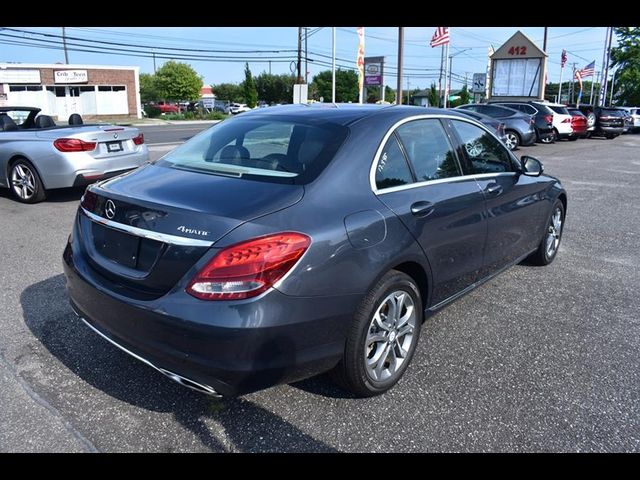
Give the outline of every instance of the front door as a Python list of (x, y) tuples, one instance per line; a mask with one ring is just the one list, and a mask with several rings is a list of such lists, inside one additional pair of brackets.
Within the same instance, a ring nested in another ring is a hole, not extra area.
[(484, 199), (476, 181), (471, 177), (463, 176), (458, 157), (440, 120), (436, 118), (429, 118), (409, 121), (399, 126), (386, 142), (376, 166), (376, 181), (378, 198), (399, 217), (421, 246), (431, 266), (433, 282), (432, 295), (428, 306), (436, 305), (475, 282), (482, 267), (484, 245), (487, 231), (486, 220), (483, 215)]
[(482, 128), (465, 121), (451, 120), (451, 124), (464, 147), (463, 152), (466, 157), (465, 169), (476, 181), (486, 200), (486, 211), (488, 223), (488, 233), (484, 258), (483, 277), (495, 272), (535, 249), (540, 240), (539, 227), (542, 220), (543, 186), (536, 178), (522, 175), (517, 161), (502, 143)]

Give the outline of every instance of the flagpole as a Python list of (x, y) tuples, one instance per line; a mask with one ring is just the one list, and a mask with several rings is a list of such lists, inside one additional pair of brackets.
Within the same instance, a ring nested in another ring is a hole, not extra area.
[(559, 84), (558, 101), (558, 103), (562, 103), (561, 94), (562, 88), (564, 64), (563, 66), (562, 64), (561, 69)]
[(593, 106), (593, 102), (594, 88), (595, 80), (597, 77), (595, 71), (594, 72), (594, 76), (593, 74), (592, 79), (591, 84), (592, 82), (591, 89), (589, 105), (592, 106)]
[(440, 69), (438, 87), (438, 94), (439, 92), (438, 99), (438, 106), (439, 108), (442, 104), (441, 96), (442, 92), (442, 78), (443, 68), (444, 48), (444, 44), (441, 48), (441, 58)]
[[(448, 94), (447, 89), (447, 83), (448, 67), (447, 60), (449, 52), (449, 45), (450, 39), (449, 41), (446, 45), (446, 53), (444, 57), (445, 58), (444, 69), (444, 99), (443, 104), (444, 108), (447, 108), (447, 103), (448, 97), (447, 99)], [(450, 34), (450, 29), (449, 31), (449, 36)]]

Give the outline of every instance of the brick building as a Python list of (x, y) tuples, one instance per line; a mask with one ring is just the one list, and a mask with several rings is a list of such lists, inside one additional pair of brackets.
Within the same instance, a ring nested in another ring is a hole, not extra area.
[(84, 65), (0, 63), (0, 105), (19, 106), (31, 106), (41, 108), (43, 114), (51, 115), (59, 120), (67, 120), (72, 113), (79, 113), (83, 118), (96, 119), (103, 117), (132, 117), (141, 118), (142, 114), (139, 89), (139, 67)]

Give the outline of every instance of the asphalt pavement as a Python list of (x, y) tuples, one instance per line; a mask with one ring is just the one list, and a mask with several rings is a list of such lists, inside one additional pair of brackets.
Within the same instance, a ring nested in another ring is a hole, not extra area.
[[(583, 451), (611, 452), (640, 451), (640, 199), (640, 135), (626, 135), (613, 140), (595, 139), (519, 148), (518, 154), (533, 155), (543, 161), (547, 173), (561, 177), (570, 197), (563, 241), (556, 261), (546, 268), (518, 265), (438, 313), (424, 324), (418, 350), (403, 380), (386, 395), (364, 400), (351, 398), (322, 377), (273, 388), (235, 399), (214, 399), (183, 388), (107, 343), (76, 319), (67, 303), (60, 259), (82, 190), (55, 191), (44, 204), (24, 205), (11, 200), (7, 191), (0, 192), (0, 306), (0, 451), (53, 451), (162, 452), (185, 451), (286, 452)], [(142, 127), (155, 159), (202, 127)]]

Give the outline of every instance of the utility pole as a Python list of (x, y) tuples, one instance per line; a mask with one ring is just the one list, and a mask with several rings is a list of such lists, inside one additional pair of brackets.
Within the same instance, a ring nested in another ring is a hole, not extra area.
[(595, 79), (598, 78), (597, 74), (601, 73), (599, 72), (594, 72), (594, 76), (592, 77), (591, 88), (590, 98), (589, 105), (593, 106), (594, 104), (594, 89)]
[(601, 106), (606, 106), (606, 98), (608, 90), (608, 77), (609, 69), (610, 55), (612, 39), (613, 27), (608, 27), (608, 39), (606, 53), (606, 61), (604, 69), (603, 78), (603, 93), (601, 99)]
[(572, 77), (571, 82), (570, 99), (570, 103), (573, 104), (574, 102), (574, 83), (576, 67), (576, 63), (574, 61), (572, 64)]
[(402, 86), (403, 64), (403, 38), (404, 36), (403, 27), (399, 27), (398, 36), (398, 57), (397, 80), (397, 84), (396, 101), (398, 105), (402, 105)]
[(269, 65), (269, 75), (271, 75), (271, 65), (272, 61), (270, 60), (268, 61)]
[(406, 104), (409, 105), (410, 105), (410, 86), (409, 77), (407, 77), (407, 100)]
[(615, 79), (616, 74), (617, 70), (614, 70), (612, 73), (611, 91), (610, 94), (609, 106), (612, 106), (613, 104), (613, 95)]
[(332, 103), (336, 104), (336, 28), (332, 26)]
[(305, 83), (308, 83), (308, 46), (307, 42), (308, 36), (308, 27), (305, 27)]
[(66, 36), (65, 27), (62, 27), (63, 46), (64, 50), (65, 60), (65, 64), (69, 64), (68, 55), (66, 40)]
[(543, 46), (543, 50), (546, 54), (547, 46), (547, 39), (548, 27), (544, 27), (544, 33)]
[(152, 53), (153, 57), (153, 61), (154, 75), (156, 72), (156, 57), (155, 52)]
[(302, 54), (302, 27), (298, 27), (298, 42), (297, 65), (297, 81), (296, 83), (300, 84), (302, 81), (301, 69), (302, 65), (301, 66)]

